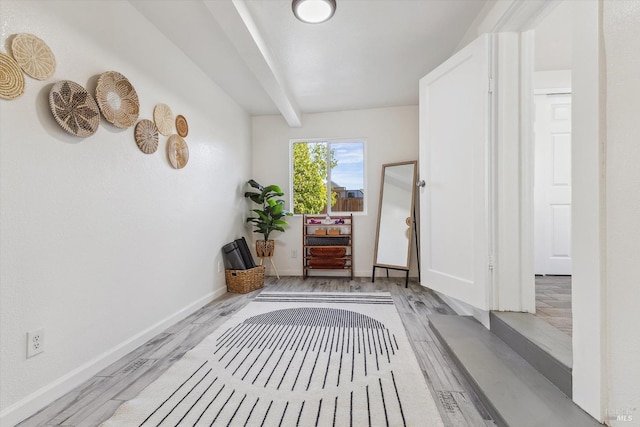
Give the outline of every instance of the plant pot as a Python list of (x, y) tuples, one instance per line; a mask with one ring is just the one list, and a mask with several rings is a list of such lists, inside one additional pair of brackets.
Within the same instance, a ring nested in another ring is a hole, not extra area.
[(262, 258), (266, 257), (270, 257), (274, 256), (275, 244), (274, 240), (257, 240), (256, 243), (256, 253), (258, 257)]

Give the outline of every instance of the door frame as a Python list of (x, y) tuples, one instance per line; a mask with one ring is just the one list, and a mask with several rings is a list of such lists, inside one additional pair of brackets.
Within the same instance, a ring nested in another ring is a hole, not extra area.
[[(573, 273), (573, 401), (599, 421), (604, 421), (606, 403), (606, 352), (604, 290), (605, 222), (604, 195), (603, 191), (601, 130), (603, 101), (599, 96), (602, 47), (599, 42), (601, 5), (598, 1), (574, 2), (575, 16), (582, 16), (574, 25), (572, 136), (581, 142), (579, 151), (572, 147), (572, 208), (573, 228), (572, 239), (574, 268)], [(481, 20), (468, 31), (466, 39), (484, 32), (517, 36), (519, 45), (515, 51), (519, 60), (519, 95), (516, 103), (500, 90), (505, 78), (513, 80), (513, 70), (498, 68), (498, 139), (517, 133), (517, 145), (519, 173), (497, 166), (497, 174), (502, 178), (504, 173), (516, 179), (519, 185), (517, 200), (513, 200), (513, 187), (509, 188), (507, 205), (499, 201), (498, 215), (508, 213), (508, 209), (518, 209), (518, 238), (505, 241), (504, 234), (508, 227), (500, 224), (495, 234), (498, 242), (497, 261), (498, 268), (517, 258), (519, 268), (499, 274), (494, 289), (494, 309), (519, 311), (535, 311), (533, 203), (533, 103), (534, 29), (540, 21), (552, 11), (559, 1), (524, 1), (513, 0), (488, 5)], [(509, 108), (518, 108), (518, 125), (504, 128), (504, 121), (514, 117)], [(499, 148), (513, 149), (499, 142)], [(502, 280), (519, 276), (519, 280)], [(498, 199), (504, 189), (498, 188)], [(512, 82), (505, 87), (513, 89)]]

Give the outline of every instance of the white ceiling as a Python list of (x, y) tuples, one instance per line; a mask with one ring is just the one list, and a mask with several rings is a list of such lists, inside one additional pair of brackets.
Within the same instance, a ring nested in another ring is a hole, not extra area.
[(129, 0), (143, 15), (181, 49), (214, 81), (252, 115), (274, 114), (281, 113), (291, 126), (300, 126), (302, 113), (334, 111), (418, 104), (418, 80), (451, 55), (469, 27), (484, 5), (485, 0), (337, 0), (337, 9), (333, 19), (321, 24), (303, 24), (292, 15), (290, 0)]

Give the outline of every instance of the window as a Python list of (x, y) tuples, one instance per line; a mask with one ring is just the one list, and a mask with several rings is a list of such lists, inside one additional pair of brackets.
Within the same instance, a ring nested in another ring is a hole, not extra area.
[(366, 143), (362, 140), (297, 140), (291, 142), (291, 205), (295, 214), (345, 213), (365, 211), (365, 188), (364, 147)]

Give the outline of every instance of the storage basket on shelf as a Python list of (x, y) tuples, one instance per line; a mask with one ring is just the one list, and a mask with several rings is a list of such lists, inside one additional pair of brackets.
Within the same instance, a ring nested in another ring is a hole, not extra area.
[(315, 248), (309, 248), (309, 255), (316, 257), (322, 257), (335, 258), (344, 257), (346, 254), (346, 248), (342, 247), (319, 247)]
[(323, 268), (344, 268), (346, 264), (346, 260), (338, 258), (313, 258), (308, 261), (309, 267), (322, 269)]
[(254, 268), (243, 270), (225, 270), (225, 274), (228, 292), (237, 293), (246, 293), (254, 291), (263, 287), (264, 286), (265, 266), (261, 265)]
[(350, 244), (350, 237), (306, 237), (307, 241), (307, 245), (312, 246), (344, 246)]

